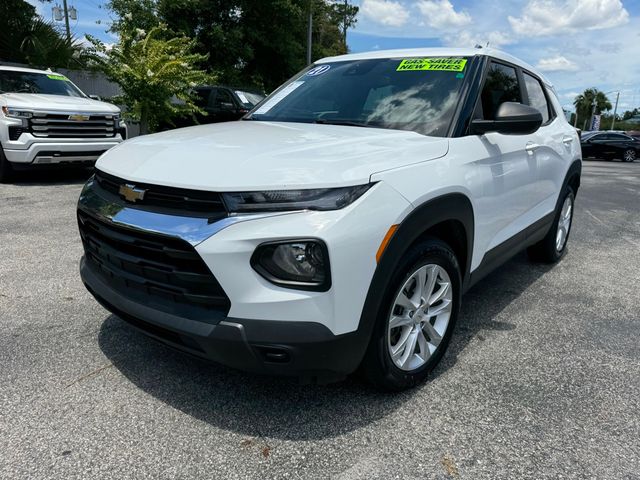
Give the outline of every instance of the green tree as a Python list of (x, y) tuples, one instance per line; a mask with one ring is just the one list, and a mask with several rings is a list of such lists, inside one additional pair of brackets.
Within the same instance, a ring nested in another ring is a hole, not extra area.
[(83, 67), (85, 58), (79, 41), (73, 38), (68, 40), (57, 31), (51, 23), (45, 21), (37, 15), (34, 7), (23, 0), (2, 0), (0, 6), (0, 59), (7, 61), (30, 64), (35, 66), (56, 68), (60, 67), (73, 68)]
[(132, 29), (127, 27), (120, 31), (119, 43), (110, 48), (94, 37), (88, 37), (94, 47), (92, 58), (97, 68), (105, 73), (108, 78), (120, 85), (124, 94), (112, 100), (125, 106), (125, 116), (140, 122), (141, 133), (145, 134), (155, 130), (161, 122), (171, 122), (172, 116), (204, 113), (196, 106), (193, 90), (195, 86), (212, 82), (214, 77), (197, 66), (206, 61), (206, 56), (193, 52), (194, 41), (184, 36), (172, 36), (164, 25), (153, 27), (148, 33), (138, 27)]
[(601, 114), (602, 112), (611, 110), (612, 106), (609, 100), (604, 93), (596, 88), (588, 88), (583, 93), (576, 96), (573, 102), (578, 116), (578, 125), (582, 125), (584, 129), (586, 129), (591, 118), (594, 103), (595, 101), (595, 114)]
[(306, 41), (307, 13), (310, 4), (313, 12), (313, 59), (346, 53), (344, 41), (344, 25), (351, 26), (355, 24), (358, 7), (327, 0), (112, 0), (106, 6), (115, 13), (116, 20), (112, 28), (117, 32), (123, 28), (123, 19), (128, 28), (140, 28), (148, 30), (152, 24), (165, 23), (170, 31), (196, 39), (195, 50), (208, 57), (201, 67), (219, 72), (219, 80), (224, 83), (243, 85), (252, 85), (271, 90), (306, 65)]

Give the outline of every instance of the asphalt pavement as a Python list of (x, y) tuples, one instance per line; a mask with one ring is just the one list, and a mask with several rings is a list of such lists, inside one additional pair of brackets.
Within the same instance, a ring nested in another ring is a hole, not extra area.
[(75, 217), (75, 203), (88, 172), (44, 172), (25, 174), (16, 184), (0, 185), (0, 479), (163, 479), (326, 478), (347, 479), (556, 479), (561, 478), (640, 479), (640, 163), (586, 161), (567, 256), (556, 266), (533, 264), (522, 253), (468, 292), (451, 346), (432, 378), (419, 388), (399, 394), (378, 393), (357, 377), (330, 386), (300, 386), (287, 379), (253, 376), (187, 357), (145, 337), (99, 306), (85, 290), (77, 274), (81, 248)]

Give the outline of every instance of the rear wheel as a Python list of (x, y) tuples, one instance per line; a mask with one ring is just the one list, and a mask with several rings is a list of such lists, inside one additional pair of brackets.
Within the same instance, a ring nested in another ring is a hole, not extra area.
[(9, 181), (13, 178), (13, 169), (10, 162), (7, 160), (1, 147), (0, 148), (0, 183), (5, 183)]
[(400, 390), (411, 387), (423, 381), (439, 362), (447, 347), (458, 315), (460, 300), (461, 275), (457, 259), (448, 245), (436, 239), (422, 242), (411, 248), (402, 259), (390, 281), (388, 291), (384, 293), (383, 307), (378, 313), (374, 330), (362, 367), (367, 378), (378, 387), (389, 390)]
[(633, 162), (637, 159), (637, 154), (636, 150), (632, 149), (628, 149), (624, 151), (623, 156), (623, 160), (626, 162)]
[(529, 247), (528, 252), (532, 259), (548, 263), (554, 263), (560, 260), (566, 252), (568, 238), (571, 228), (574, 209), (575, 194), (571, 188), (567, 185), (563, 191), (562, 200), (560, 207), (556, 214), (554, 222), (548, 233), (543, 240), (533, 246)]

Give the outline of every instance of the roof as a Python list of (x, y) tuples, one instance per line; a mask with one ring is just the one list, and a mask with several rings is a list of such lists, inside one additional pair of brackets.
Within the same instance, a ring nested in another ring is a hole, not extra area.
[(358, 60), (373, 59), (416, 57), (458, 57), (483, 56), (489, 56), (512, 63), (535, 73), (546, 83), (550, 86), (552, 85), (536, 68), (517, 58), (507, 53), (497, 49), (491, 48), (461, 48), (439, 47), (437, 48), (423, 48), (380, 50), (371, 51), (324, 58), (314, 62), (317, 64), (333, 62)]
[(0, 65), (0, 71), (14, 71), (30, 73), (51, 74), (56, 74), (56, 72), (29, 68), (21, 67), (17, 67), (6, 65)]

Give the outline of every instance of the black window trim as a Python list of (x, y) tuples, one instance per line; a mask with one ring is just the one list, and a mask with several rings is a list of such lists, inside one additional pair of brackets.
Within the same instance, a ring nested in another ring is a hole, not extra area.
[(456, 123), (451, 130), (450, 137), (460, 137), (472, 135), (469, 130), (471, 121), (473, 119), (478, 104), (481, 100), (481, 95), (491, 64), (495, 63), (516, 69), (523, 105), (529, 103), (528, 93), (524, 84), (523, 72), (528, 74), (539, 82), (543, 90), (549, 111), (549, 120), (541, 126), (546, 126), (552, 123), (558, 116), (553, 104), (550, 100), (550, 96), (546, 84), (539, 75), (527, 69), (506, 60), (485, 54), (480, 54), (475, 57), (480, 57), (480, 78), (478, 82), (475, 77), (469, 81), (474, 83), (469, 90), (467, 97), (464, 102), (464, 107), (460, 109), (459, 116), (454, 117)]

